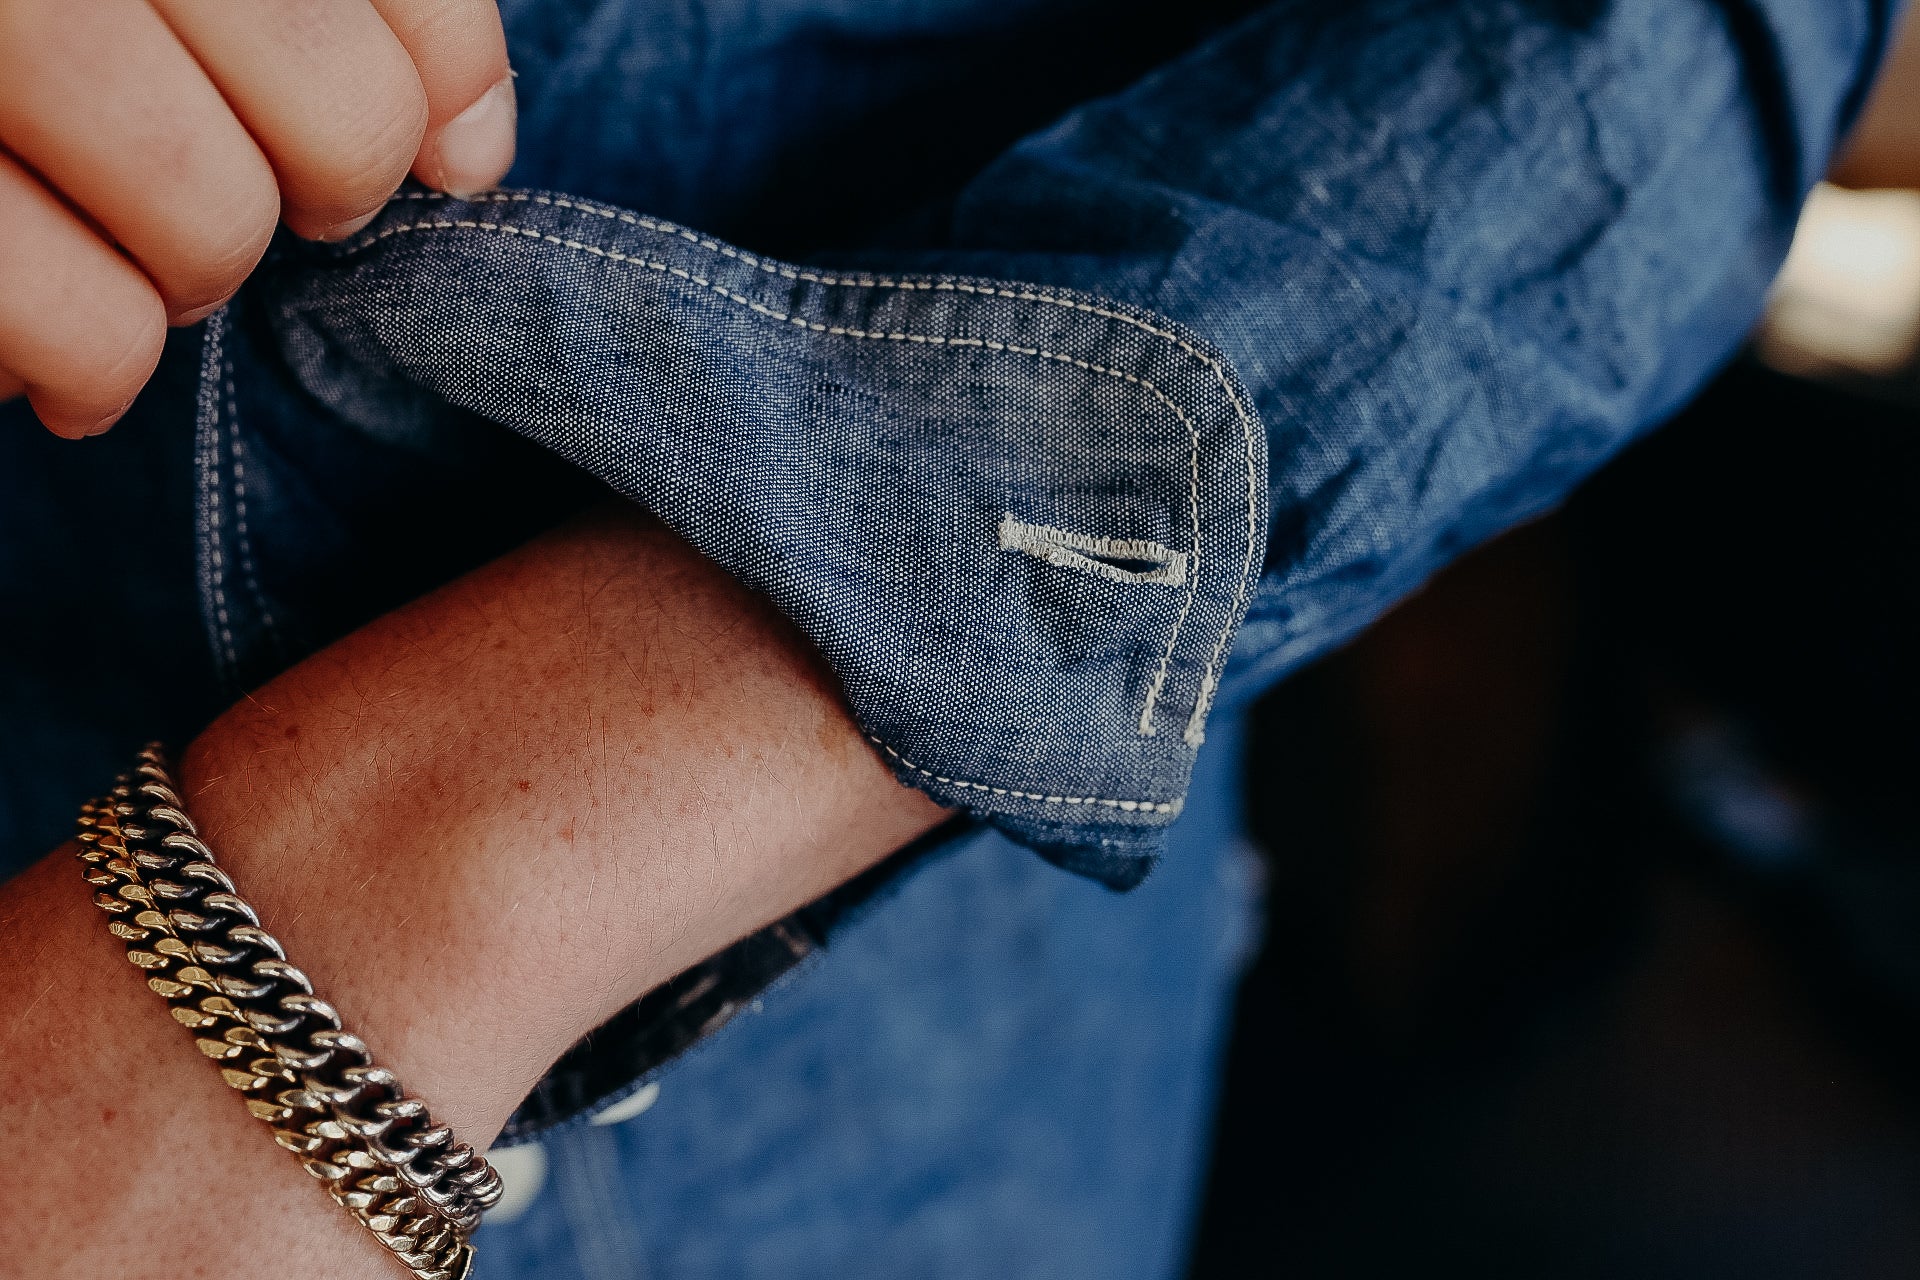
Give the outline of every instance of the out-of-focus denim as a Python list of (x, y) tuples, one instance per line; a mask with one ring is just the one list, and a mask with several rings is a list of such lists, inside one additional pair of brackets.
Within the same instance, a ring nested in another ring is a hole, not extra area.
[[(73, 806), (144, 734), (188, 734), (239, 687), (577, 506), (589, 474), (647, 506), (790, 613), (833, 664), (864, 727), (903, 778), (989, 822), (779, 926), (626, 1014), (543, 1085), (509, 1131), (517, 1141), (558, 1122), (551, 1190), (482, 1253), (494, 1275), (1165, 1275), (1176, 1269), (1222, 1016), (1253, 894), (1234, 828), (1239, 709), (1264, 684), (1342, 641), (1461, 550), (1545, 506), (1687, 396), (1736, 345), (1886, 35), (1888, 4), (1749, 0), (1546, 0), (1097, 6), (1080, 0), (816, 0), (715, 4), (509, 0), (505, 7), (523, 102), (519, 189), (470, 203), (405, 192), (367, 232), (336, 249), (286, 245), (227, 315), (174, 343), (155, 389), (109, 439), (75, 449), (1, 423), (0, 824), (23, 859), (53, 843)], [(574, 1123), (632, 1088), (655, 1075), (662, 1101), (625, 1129)], [(128, 601), (126, 629), (67, 627), (102, 589)], [(1013, 852), (1008, 836), (1115, 887), (1146, 883), (1120, 900)], [(676, 1061), (672, 1056), (784, 973), (757, 1008)]]

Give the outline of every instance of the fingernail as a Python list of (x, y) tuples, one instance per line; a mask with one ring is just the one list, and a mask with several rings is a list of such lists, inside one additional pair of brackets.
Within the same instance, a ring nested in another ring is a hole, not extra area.
[(497, 82), (484, 95), (441, 129), (436, 145), (441, 189), (457, 198), (466, 198), (492, 188), (503, 178), (514, 157), (517, 107), (511, 74)]
[(173, 319), (170, 324), (175, 327), (182, 327), (197, 323), (221, 308), (230, 300), (231, 294), (229, 297), (181, 314)]
[(346, 238), (365, 228), (381, 211), (381, 207), (377, 207), (367, 213), (356, 218), (332, 225), (321, 232), (318, 239), (324, 242), (335, 242)]
[(82, 432), (80, 438), (90, 438), (105, 434), (123, 417), (127, 410), (123, 408), (110, 414), (94, 423)]

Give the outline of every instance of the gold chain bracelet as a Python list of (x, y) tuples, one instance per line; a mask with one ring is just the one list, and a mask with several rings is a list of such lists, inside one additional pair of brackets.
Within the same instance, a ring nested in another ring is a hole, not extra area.
[(473, 1266), (470, 1236), (503, 1189), (498, 1176), (482, 1157), (432, 1118), (342, 1023), (237, 892), (188, 817), (157, 746), (149, 746), (107, 797), (85, 805), (79, 819), (79, 858), (110, 929), (176, 1020), (193, 1031), (199, 1051), (216, 1063), (227, 1083), (244, 1095), (248, 1110), (419, 1280), (465, 1280)]

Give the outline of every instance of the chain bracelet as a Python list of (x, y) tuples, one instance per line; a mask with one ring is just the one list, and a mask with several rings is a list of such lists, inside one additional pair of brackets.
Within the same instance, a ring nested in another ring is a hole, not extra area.
[(420, 1280), (463, 1280), (472, 1266), (471, 1234), (503, 1189), (497, 1174), (472, 1147), (456, 1142), (370, 1053), (268, 933), (201, 839), (172, 783), (160, 747), (150, 745), (108, 796), (84, 806), (79, 821), (79, 859), (111, 932), (124, 943), (128, 960), (147, 972), (147, 981), (250, 1109), (347, 1210)]

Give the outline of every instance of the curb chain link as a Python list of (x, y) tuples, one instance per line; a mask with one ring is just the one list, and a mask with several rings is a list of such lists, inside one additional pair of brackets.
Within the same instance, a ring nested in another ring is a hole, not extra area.
[(83, 806), (77, 836), (83, 872), (131, 963), (147, 972), (147, 985), (167, 1001), (172, 1018), (195, 1032), (196, 1045), (286, 1149), (419, 1280), (465, 1280), (473, 1262), (469, 1236), (504, 1190), (498, 1175), (469, 1145), (456, 1142), (371, 1054), (268, 933), (201, 839), (172, 783), (160, 747), (151, 744), (106, 797)]

